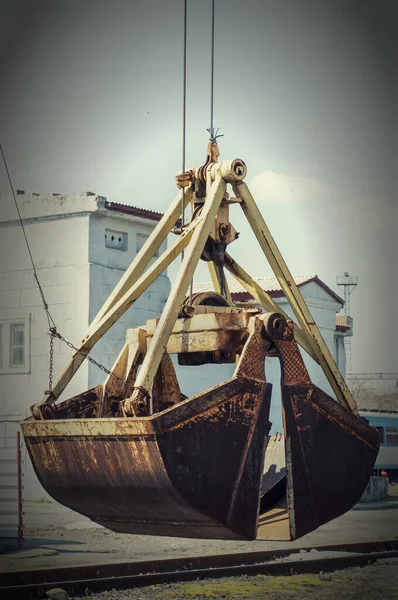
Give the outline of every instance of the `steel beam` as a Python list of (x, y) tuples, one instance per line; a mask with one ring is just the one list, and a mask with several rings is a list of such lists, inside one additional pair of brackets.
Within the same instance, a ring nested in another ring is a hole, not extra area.
[(195, 225), (203, 220), (199, 216), (189, 228), (185, 229), (183, 233), (158, 259), (125, 293), (108, 311), (96, 325), (89, 332), (78, 347), (76, 353), (70, 357), (57, 377), (55, 381), (53, 389), (51, 393), (46, 395), (40, 403), (36, 404), (33, 408), (35, 416), (39, 416), (38, 408), (46, 403), (55, 401), (60, 395), (66, 387), (84, 360), (96, 343), (142, 294), (173, 261), (184, 249), (188, 244), (193, 234)]
[(333, 390), (341, 404), (354, 413), (358, 414), (357, 405), (328, 348), (287, 266), (247, 186), (244, 182), (232, 183), (236, 195), (242, 198), (241, 206), (264, 253), (279, 282), (284, 293), (292, 308), (301, 327), (306, 334), (307, 339)]
[[(275, 311), (280, 313), (288, 320), (292, 319), (286, 314), (259, 285), (227, 252), (225, 255), (225, 267), (246, 290), (249, 294), (253, 296), (254, 300), (264, 308), (269, 311)], [(294, 331), (295, 339), (306, 352), (317, 362), (319, 362), (317, 357), (307, 339), (307, 337), (304, 332), (298, 324), (294, 323)]]
[(179, 313), (181, 306), (186, 295), (193, 276), (214, 222), (218, 210), (226, 190), (226, 182), (219, 175), (211, 186), (201, 213), (201, 223), (196, 227), (186, 251), (174, 284), (160, 318), (154, 335), (149, 346), (135, 384), (136, 389), (130, 398), (125, 403), (126, 414), (135, 415), (134, 406), (136, 402), (142, 400), (143, 390), (148, 394), (151, 387), (167, 344), (168, 339)]

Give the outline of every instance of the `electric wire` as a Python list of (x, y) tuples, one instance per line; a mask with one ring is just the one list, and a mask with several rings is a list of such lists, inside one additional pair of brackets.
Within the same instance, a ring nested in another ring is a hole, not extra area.
[(49, 328), (56, 326), (50, 312), (48, 304), (46, 301), (43, 289), (40, 282), (37, 271), (29, 243), (21, 214), (16, 198), (15, 192), (7, 162), (3, 148), (1, 143), (0, 145), (1, 153), (7, 176), (15, 206), (17, 211), (18, 217), (25, 241), (30, 260), (32, 265), (33, 273), (35, 279), (42, 299), (44, 309), (47, 317)]
[[(183, 34), (183, 91), (182, 114), (182, 173), (185, 173), (186, 165), (186, 107), (187, 85), (187, 0), (184, 0)], [(181, 223), (181, 229), (185, 224), (185, 186), (182, 189)], [(184, 249), (181, 254), (181, 261), (184, 257)]]
[(19, 221), (24, 237), (37, 286), (42, 299), (44, 309), (46, 313), (48, 324), (50, 338), (49, 365), (49, 385), (44, 394), (52, 394), (53, 375), (54, 367), (54, 339), (57, 338), (78, 353), (83, 355), (85, 359), (93, 364), (128, 387), (133, 388), (125, 380), (115, 375), (103, 365), (80, 350), (70, 342), (63, 337), (57, 330), (54, 320), (49, 309), (41, 283), (39, 279), (37, 271), (21, 214), (17, 201), (15, 192), (4, 151), (0, 142), (0, 149), (12, 195), (18, 216)]
[(50, 338), (49, 345), (49, 379), (48, 390), (44, 393), (52, 392), (54, 365), (54, 339), (57, 335), (57, 331), (56, 326), (49, 309), (49, 306), (46, 300), (43, 289), (40, 282), (30, 246), (21, 214), (16, 198), (15, 192), (2, 144), (0, 144), (0, 148), (9, 184), (23, 234), (25, 240), (26, 246), (32, 266), (34, 276), (40, 294), (47, 319)]

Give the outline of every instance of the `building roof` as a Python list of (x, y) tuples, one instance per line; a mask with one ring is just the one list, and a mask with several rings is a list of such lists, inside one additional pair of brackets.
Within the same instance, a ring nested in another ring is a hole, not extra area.
[[(387, 410), (380, 410), (367, 408), (361, 409), (360, 407), (360, 412), (362, 416), (369, 417), (374, 417), (386, 419), (393, 419), (398, 420), (398, 410), (391, 409), (391, 410), (385, 409)], [(374, 400), (376, 405), (379, 398), (375, 397)]]
[(160, 221), (163, 216), (163, 213), (161, 213), (147, 209), (141, 208), (135, 206), (119, 203), (105, 201), (104, 207), (109, 210), (131, 215), (148, 219), (156, 221)]
[(341, 331), (343, 332), (350, 331), (351, 328), (350, 325), (342, 325), (338, 323), (336, 323), (336, 331)]
[[(295, 276), (294, 281), (299, 288), (312, 282), (316, 283), (338, 302), (343, 306), (345, 301), (339, 296), (316, 275), (310, 275), (308, 276)], [(255, 278), (256, 283), (273, 298), (284, 297), (284, 293), (276, 277)], [(249, 301), (254, 299), (237, 280), (233, 279), (234, 280), (228, 280), (228, 284), (233, 301)], [(212, 283), (199, 283), (194, 285), (194, 292), (209, 291), (213, 289)]]
[(344, 331), (349, 331), (351, 328), (352, 323), (352, 319), (346, 315), (336, 315), (336, 330), (339, 331), (346, 332)]
[[(64, 194), (54, 193), (32, 193), (17, 189), (18, 203), (23, 219), (32, 218), (81, 213), (85, 212), (110, 211), (159, 222), (163, 216), (162, 213), (139, 207), (121, 203), (111, 202), (105, 197), (90, 191), (79, 193)], [(11, 202), (8, 202), (11, 211), (10, 215), (5, 215), (7, 221), (15, 218), (15, 208)]]

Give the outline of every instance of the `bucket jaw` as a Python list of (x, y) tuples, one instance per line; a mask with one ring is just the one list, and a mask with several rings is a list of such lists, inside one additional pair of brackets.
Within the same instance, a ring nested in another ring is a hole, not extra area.
[[(25, 439), (39, 478), (46, 490), (58, 501), (117, 532), (219, 539), (295, 539), (344, 513), (357, 502), (365, 487), (377, 454), (378, 433), (311, 383), (293, 334), (293, 324), (279, 314), (220, 307), (197, 306), (190, 319), (177, 320), (150, 393), (154, 409), (150, 416), (124, 418), (123, 412), (140, 365), (143, 361), (154, 330), (154, 323), (148, 322), (147, 327), (128, 331), (126, 343), (112, 371), (119, 375), (116, 381), (110, 376), (104, 385), (59, 404), (45, 421), (28, 420), (23, 423)], [(170, 353), (183, 349), (179, 356), (186, 365), (190, 354), (198, 361), (200, 352), (208, 359), (229, 361), (229, 351), (239, 358), (232, 378), (189, 399), (181, 393)], [(282, 405), (285, 434), (269, 438), (269, 416), (272, 386), (265, 381), (265, 360), (268, 355), (279, 356), (282, 373)], [(224, 355), (217, 354), (221, 335), (223, 339)], [(122, 387), (121, 377), (129, 384)]]
[[(68, 400), (54, 408), (50, 418), (40, 421), (31, 418), (22, 424), (28, 449), (40, 481), (50, 495), (63, 504), (118, 532), (185, 537), (225, 539), (255, 539), (256, 535), (265, 450), (269, 428), (271, 385), (266, 382), (264, 368), (266, 355), (270, 342), (263, 336), (263, 316), (251, 312), (222, 307), (198, 307), (198, 314), (189, 320), (178, 320), (169, 341), (169, 351), (178, 348), (182, 340), (185, 351), (197, 353), (201, 350), (207, 357), (219, 347), (218, 335), (224, 336), (225, 349), (241, 347), (241, 354), (232, 378), (191, 398), (184, 398), (179, 389), (172, 362), (166, 352), (150, 394), (157, 409), (149, 416), (129, 418), (122, 416), (130, 388), (122, 390), (117, 398), (114, 387), (110, 396), (108, 382), (80, 396)], [(143, 357), (138, 360), (137, 355), (146, 352), (141, 329), (128, 331), (126, 346), (121, 353), (114, 370), (131, 382)], [(166, 407), (162, 395), (158, 395), (158, 379), (163, 377), (166, 364), (172, 402)], [(214, 329), (198, 329), (205, 322), (214, 322)], [(152, 324), (148, 323), (146, 330), (148, 345), (151, 340)], [(87, 402), (88, 419), (82, 413), (83, 402)], [(207, 337), (208, 343), (203, 345), (203, 337)]]
[(260, 512), (258, 538), (263, 539), (297, 539), (348, 511), (358, 502), (368, 482), (380, 445), (379, 433), (362, 419), (357, 417), (312, 383), (293, 335), (291, 323), (287, 326), (283, 340), (274, 340), (281, 364), (282, 410), (285, 436), (274, 436), (268, 445), (265, 459), (266, 463)]

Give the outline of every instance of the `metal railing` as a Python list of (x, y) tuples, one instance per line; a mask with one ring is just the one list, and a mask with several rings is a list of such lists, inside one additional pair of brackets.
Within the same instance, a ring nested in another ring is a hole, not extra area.
[(22, 483), (23, 470), (22, 447), (22, 440), (19, 425), (20, 420), (0, 418), (0, 538), (17, 539), (18, 549), (22, 549), (23, 537)]

